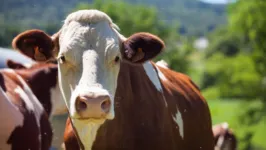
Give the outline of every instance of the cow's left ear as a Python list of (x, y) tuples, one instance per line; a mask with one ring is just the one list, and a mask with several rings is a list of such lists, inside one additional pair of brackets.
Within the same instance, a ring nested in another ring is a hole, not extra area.
[(149, 33), (141, 32), (142, 33), (138, 33), (134, 34), (127, 39), (127, 40), (122, 43), (122, 47), (121, 51), (123, 59), (124, 59), (133, 63), (142, 63), (155, 57), (163, 50), (164, 46), (164, 42), (158, 37)]

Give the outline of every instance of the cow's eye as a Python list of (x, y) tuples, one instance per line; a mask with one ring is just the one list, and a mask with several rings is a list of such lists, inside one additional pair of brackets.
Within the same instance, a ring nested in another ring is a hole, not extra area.
[(117, 63), (118, 63), (120, 59), (119, 56), (116, 56), (114, 60), (116, 64)]
[(58, 62), (61, 64), (63, 64), (66, 60), (65, 61), (65, 56), (59, 56), (58, 58)]

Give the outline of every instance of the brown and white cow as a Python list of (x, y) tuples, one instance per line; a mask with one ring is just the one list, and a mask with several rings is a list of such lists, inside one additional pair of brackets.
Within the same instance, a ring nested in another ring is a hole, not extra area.
[(57, 83), (57, 71), (58, 73), (57, 65), (51, 64), (34, 64), (29, 68), (27, 68), (23, 65), (9, 60), (7, 62), (7, 66), (14, 69), (0, 69), (0, 83), (1, 89), (0, 93), (1, 97), (0, 112), (1, 112), (0, 119), (1, 122), (0, 127), (0, 149), (9, 150), (7, 149), (20, 150), (39, 150), (37, 149), (46, 150), (50, 149), (52, 138), (52, 130), (49, 119), (50, 114), (57, 114), (66, 113), (66, 108)]
[(7, 67), (11, 69), (14, 69), (15, 72), (20, 75), (29, 86), (34, 94), (40, 102), (44, 108), (48, 115), (50, 119), (55, 115), (59, 115), (66, 114), (67, 112), (67, 108), (60, 90), (58, 80), (58, 67), (56, 64), (52, 63), (39, 63), (25, 64), (21, 63), (11, 60), (7, 60)]
[(237, 141), (236, 137), (233, 132), (229, 127), (229, 124), (226, 122), (222, 122), (224, 123), (217, 124), (213, 126), (213, 132), (215, 140), (215, 150), (236, 150), (237, 148)]
[[(189, 77), (183, 74), (175, 72), (169, 69), (157, 66), (150, 60), (158, 55), (164, 47), (163, 41), (158, 37), (149, 33), (138, 33), (126, 38), (118, 32), (118, 28), (112, 21), (108, 15), (98, 10), (80, 10), (69, 15), (66, 19), (63, 26), (60, 31), (51, 37), (42, 31), (38, 30), (30, 30), (20, 34), (13, 41), (13, 47), (21, 51), (32, 58), (39, 61), (45, 61), (54, 57), (57, 57), (59, 69), (59, 80), (61, 89), (68, 108), (69, 108), (70, 117), (83, 148), (87, 150), (94, 149), (110, 149), (145, 150), (149, 149), (158, 150), (170, 150), (179, 149), (194, 150), (198, 149), (207, 150), (214, 150), (214, 140), (212, 131), (210, 111), (206, 102), (196, 85), (191, 81)], [(72, 145), (65, 141), (66, 148)]]

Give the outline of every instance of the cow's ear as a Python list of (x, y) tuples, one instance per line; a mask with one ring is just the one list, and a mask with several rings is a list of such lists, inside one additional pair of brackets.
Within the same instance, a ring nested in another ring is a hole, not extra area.
[(9, 59), (8, 59), (6, 63), (7, 67), (13, 69), (25, 69), (26, 67), (22, 64)]
[(12, 42), (12, 47), (17, 50), (21, 52), (23, 54), (37, 61), (44, 61), (48, 60), (52, 58), (54, 54), (55, 48), (58, 44), (55, 42), (58, 42), (58, 36), (53, 36), (52, 38), (47, 34), (43, 31), (35, 29), (33, 30), (28, 30), (24, 32), (21, 33), (14, 38)]
[(127, 39), (127, 40), (122, 43), (122, 53), (123, 59), (125, 59), (133, 63), (142, 63), (155, 57), (163, 50), (164, 46), (164, 42), (158, 37), (149, 33), (147, 33), (141, 32), (143, 33), (138, 33), (134, 34)]

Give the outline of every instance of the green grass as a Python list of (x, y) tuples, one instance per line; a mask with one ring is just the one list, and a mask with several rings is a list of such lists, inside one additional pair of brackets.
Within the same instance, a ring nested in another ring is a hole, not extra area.
[(236, 117), (237, 119), (237, 114), (236, 112), (239, 108), (241, 104), (241, 101), (239, 100), (235, 100), (231, 99), (233, 100), (208, 100), (209, 107), (211, 111), (212, 119), (213, 124), (222, 123), (220, 122), (225, 122), (225, 121), (229, 123), (230, 125), (235, 122)]

